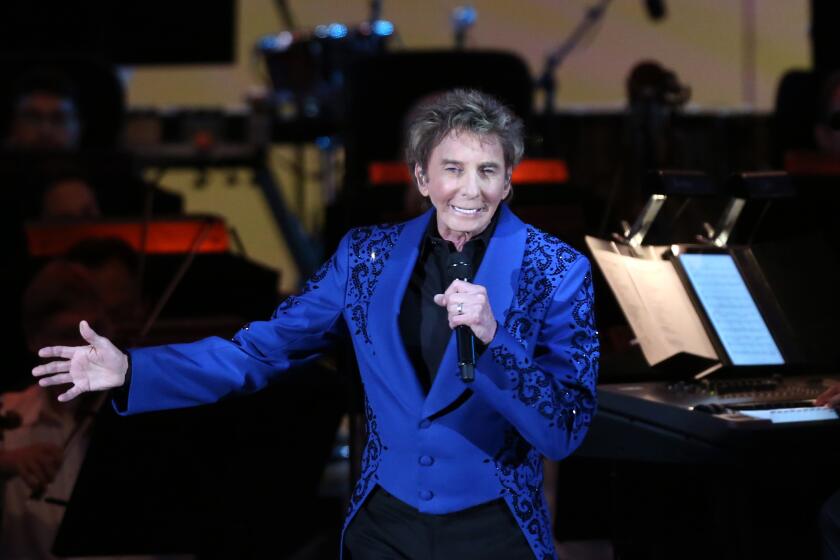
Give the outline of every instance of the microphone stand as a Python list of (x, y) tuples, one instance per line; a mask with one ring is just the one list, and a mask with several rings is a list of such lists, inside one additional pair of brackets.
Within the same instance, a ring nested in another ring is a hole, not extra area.
[(382, 4), (381, 0), (371, 0), (370, 20), (371, 24), (381, 19)]
[(292, 31), (297, 28), (295, 20), (286, 0), (274, 0), (275, 8), (278, 13), (285, 24), (288, 30)]
[(608, 6), (612, 0), (599, 0), (596, 4), (586, 10), (583, 20), (577, 25), (568, 38), (547, 56), (543, 73), (537, 83), (537, 87), (544, 89), (545, 96), (544, 114), (548, 116), (554, 113), (554, 95), (556, 88), (554, 74), (556, 69), (575, 48), (580, 42), (601, 20)]

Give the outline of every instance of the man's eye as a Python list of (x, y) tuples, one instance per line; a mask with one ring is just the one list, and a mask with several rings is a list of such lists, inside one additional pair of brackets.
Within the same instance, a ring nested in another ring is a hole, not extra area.
[(456, 167), (447, 167), (446, 166), (445, 171), (453, 173), (456, 173), (460, 171), (460, 169)]
[(483, 174), (487, 175), (491, 175), (495, 173), (495, 169), (493, 168), (483, 168), (482, 171)]

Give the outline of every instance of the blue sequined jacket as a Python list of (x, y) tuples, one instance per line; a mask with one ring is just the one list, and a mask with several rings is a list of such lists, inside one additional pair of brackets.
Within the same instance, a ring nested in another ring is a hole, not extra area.
[(284, 301), (269, 320), (250, 323), (231, 339), (209, 338), (197, 342), (131, 350), (132, 376), (126, 414), (212, 402), (235, 393), (259, 390), (274, 376), (314, 356), (344, 330), (342, 321), (349, 327), (365, 389), (368, 438), (363, 454), (362, 473), (351, 498), (344, 529), (376, 484), (422, 512), (442, 515), (503, 497), (538, 559), (555, 558), (550, 521), (543, 493), (542, 456), (562, 460), (579, 446), (595, 411), (599, 346), (592, 312), (593, 296), (588, 259), (558, 239), (522, 222), (503, 203), (500, 219), (473, 282), (485, 286), (500, 328), (476, 365), (476, 381), (466, 385), (458, 375), (455, 338), (451, 337), (429, 393), (423, 392), (400, 337), (397, 315), (432, 211), (403, 224), (356, 228), (345, 235), (336, 252), (309, 281), (301, 293)]

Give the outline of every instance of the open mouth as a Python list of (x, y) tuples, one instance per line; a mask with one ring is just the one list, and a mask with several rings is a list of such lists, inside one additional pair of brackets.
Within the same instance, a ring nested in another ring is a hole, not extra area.
[(484, 211), (485, 207), (477, 208), (464, 208), (456, 206), (450, 204), (449, 206), (454, 213), (462, 215), (469, 216), (476, 215)]

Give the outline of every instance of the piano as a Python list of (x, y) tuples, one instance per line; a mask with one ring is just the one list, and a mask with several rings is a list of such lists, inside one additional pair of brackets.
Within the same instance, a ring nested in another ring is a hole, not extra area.
[[(581, 452), (586, 456), (685, 463), (735, 463), (768, 455), (829, 460), (823, 441), (840, 441), (840, 417), (834, 409), (814, 406), (814, 399), (834, 383), (840, 383), (840, 371), (832, 366), (832, 337), (836, 334), (838, 317), (829, 274), (795, 275), (789, 271), (808, 270), (804, 263), (755, 247), (716, 248), (704, 246), (647, 247), (636, 256), (609, 251), (609, 244), (589, 238), (590, 248), (629, 321), (651, 370), (644, 379), (614, 380), (599, 385), (599, 410)], [(820, 254), (797, 246), (795, 253), (818, 270)]]

